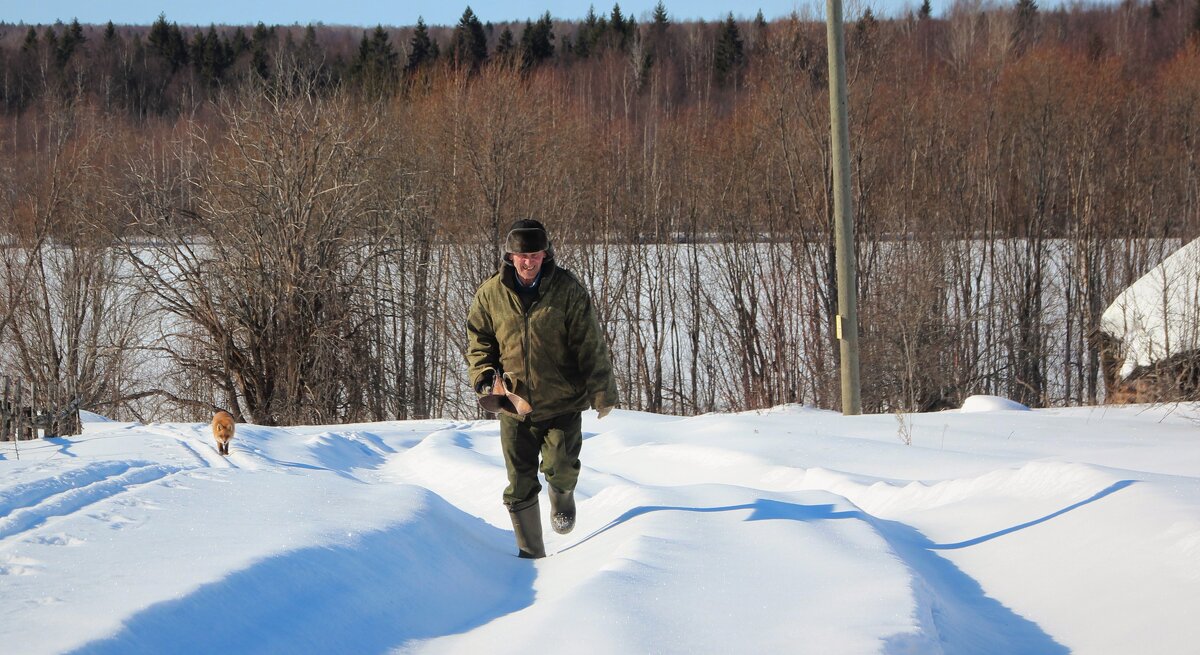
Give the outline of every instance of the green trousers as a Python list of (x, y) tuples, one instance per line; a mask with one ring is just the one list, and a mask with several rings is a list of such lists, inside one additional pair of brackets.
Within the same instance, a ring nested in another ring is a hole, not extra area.
[(577, 483), (581, 466), (579, 456), (582, 444), (581, 413), (575, 412), (537, 422), (522, 420), (504, 414), (500, 415), (501, 441), (509, 482), (503, 496), (504, 503), (513, 511), (523, 509), (536, 499), (541, 487), (538, 478), (539, 464), (548, 484), (559, 491), (573, 491)]

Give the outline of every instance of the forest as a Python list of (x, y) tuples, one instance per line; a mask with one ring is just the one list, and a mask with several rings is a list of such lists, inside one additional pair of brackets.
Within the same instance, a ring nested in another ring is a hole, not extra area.
[[(814, 11), (774, 20), (675, 21), (663, 3), (642, 22), (612, 11), (484, 25), (468, 7), (454, 26), (179, 26), (164, 15), (150, 25), (0, 25), (0, 374), (26, 381), (46, 405), (143, 420), (193, 420), (223, 407), (247, 422), (277, 425), (479, 415), (464, 373), (465, 313), (476, 286), (497, 268), (505, 227), (517, 218), (536, 217), (548, 226), (560, 263), (587, 281), (612, 350), (624, 408), (678, 414), (761, 409), (788, 402), (839, 407), (825, 19)], [(1032, 0), (1012, 4), (959, 0), (938, 17), (928, 7), (894, 18), (849, 8), (845, 25), (864, 412), (912, 412), (957, 407), (968, 394), (994, 393), (1036, 407), (1096, 404), (1105, 400), (1095, 334), (1100, 315), (1119, 292), (1200, 231), (1200, 0), (1156, 0), (1042, 9)]]

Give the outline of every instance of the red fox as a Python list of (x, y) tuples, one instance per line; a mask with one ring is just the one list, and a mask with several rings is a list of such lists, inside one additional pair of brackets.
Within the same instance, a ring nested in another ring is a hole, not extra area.
[(214, 415), (212, 423), (212, 428), (213, 434), (216, 440), (219, 454), (225, 456), (229, 456), (229, 442), (233, 438), (235, 431), (235, 424), (232, 415), (225, 411), (217, 411)]

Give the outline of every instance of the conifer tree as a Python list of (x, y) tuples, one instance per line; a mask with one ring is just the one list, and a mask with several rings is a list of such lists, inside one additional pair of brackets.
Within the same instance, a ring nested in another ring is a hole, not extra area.
[(263, 79), (268, 79), (270, 75), (270, 63), (269, 48), (275, 37), (275, 28), (267, 28), (264, 23), (259, 22), (251, 36), (250, 45), (252, 56), (252, 69)]
[(521, 38), (523, 66), (528, 67), (535, 66), (553, 57), (554, 53), (552, 22), (550, 14), (546, 12), (537, 22), (532, 24), (527, 21), (526, 26)]
[(611, 12), (609, 26), (614, 36), (614, 43), (622, 52), (627, 49), (632, 36), (636, 28), (636, 21), (631, 17), (627, 19), (623, 16), (619, 3), (615, 3)]
[(235, 60), (250, 49), (250, 42), (243, 29), (239, 25), (236, 29), (233, 35), (229, 40), (228, 44), (230, 49), (232, 58)]
[(81, 26), (77, 19), (74, 19), (70, 25), (65, 28), (61, 42), (59, 44), (57, 55), (58, 62), (60, 66), (65, 65), (66, 63), (76, 51), (86, 40)]
[(413, 36), (410, 40), (409, 55), (405, 70), (413, 71), (425, 64), (434, 60), (436, 55), (433, 43), (422, 17), (419, 16)]
[(215, 26), (211, 25), (206, 33), (196, 32), (193, 38), (190, 53), (190, 59), (193, 68), (203, 83), (210, 86), (215, 86), (222, 80), (225, 71), (229, 64), (229, 55), (224, 44), (216, 32)]
[(95, 65), (100, 79), (105, 80), (100, 98), (106, 110), (115, 109), (120, 91), (127, 87), (131, 68), (128, 64), (122, 65), (120, 55), (123, 50), (123, 41), (112, 22), (108, 21), (104, 28), (95, 56)]
[(390, 74), (394, 73), (399, 56), (390, 42), (390, 35), (383, 29), (381, 25), (377, 25), (372, 35), (371, 50), (372, 62), (375, 67)]
[[(299, 82), (310, 82), (323, 89), (330, 87), (333, 80), (333, 72), (326, 61), (325, 54), (318, 40), (315, 26), (310, 22), (306, 27), (300, 43), (293, 51), (296, 68), (292, 73), (293, 79)], [(226, 53), (230, 52), (226, 45)]]
[(318, 65), (322, 58), (322, 53), (321, 48), (317, 40), (316, 31), (313, 25), (310, 22), (306, 27), (304, 36), (299, 49), (299, 56), (301, 60), (311, 65)]
[(669, 19), (666, 8), (662, 0), (660, 0), (656, 5), (652, 15), (652, 25), (656, 28), (664, 30), (669, 24)]
[(160, 13), (156, 20), (152, 25), (147, 35), (147, 40), (150, 50), (165, 58), (168, 54), (171, 32), (170, 25), (167, 21), (164, 13)]
[(597, 43), (602, 31), (601, 21), (597, 16), (593, 6), (589, 6), (588, 12), (579, 28), (578, 34), (575, 47), (575, 54), (582, 58), (586, 58), (594, 52)]
[(1016, 7), (1016, 23), (1014, 29), (1014, 38), (1019, 43), (1026, 43), (1033, 39), (1037, 21), (1039, 8), (1035, 0), (1017, 0)]
[(58, 37), (52, 26), (45, 29), (42, 39), (45, 44), (46, 50), (49, 55), (54, 58), (56, 64), (58, 60), (60, 44)]
[(147, 40), (151, 52), (162, 58), (169, 65), (172, 72), (188, 64), (188, 51), (181, 32), (177, 24), (173, 23), (168, 24), (164, 14), (160, 14), (148, 33)]
[(372, 85), (368, 81), (369, 73), (368, 69), (371, 58), (371, 43), (365, 30), (361, 37), (358, 49), (351, 63), (350, 70), (350, 74), (357, 82), (360, 88), (366, 88)]
[(662, 0), (659, 0), (653, 12), (651, 22), (649, 28), (649, 47), (647, 55), (649, 59), (648, 63), (652, 63), (659, 55), (659, 51), (665, 48), (667, 34), (670, 23), (666, 8)]
[(610, 26), (616, 33), (622, 33), (625, 28), (625, 22), (619, 3), (615, 3), (610, 14)]
[[(495, 53), (496, 57), (505, 61), (509, 61), (516, 55), (516, 49), (515, 36), (509, 27), (506, 25), (498, 38)], [(526, 30), (530, 28), (530, 24), (527, 20), (526, 26)]]
[(918, 18), (921, 20), (926, 20), (930, 18), (932, 14), (932, 9), (930, 0), (923, 0), (923, 1), (918, 13)]
[(483, 26), (470, 7), (468, 6), (456, 26), (452, 36), (451, 46), (452, 60), (456, 66), (466, 66), (470, 70), (476, 70), (483, 64), (487, 57), (487, 41)]
[(140, 35), (134, 32), (130, 40), (130, 46), (133, 53), (133, 61), (142, 61), (146, 55), (146, 48)]
[(218, 78), (223, 78), (227, 70), (232, 66), (233, 60), (228, 41), (219, 35), (214, 28), (210, 26), (207, 47), (209, 51), (209, 55), (217, 65), (215, 67)]
[(377, 25), (370, 37), (364, 32), (357, 55), (352, 66), (353, 73), (368, 94), (378, 95), (390, 92), (397, 77), (399, 56), (390, 42), (390, 37), (381, 25)]
[(753, 52), (758, 53), (764, 52), (767, 49), (769, 41), (769, 23), (766, 21), (761, 9), (759, 9), (753, 22)]
[(1027, 21), (1030, 20), (1037, 15), (1039, 8), (1035, 0), (1018, 0), (1016, 4), (1017, 13), (1019, 19)]
[(853, 42), (856, 47), (865, 49), (869, 47), (878, 28), (878, 22), (872, 10), (869, 6), (864, 12), (860, 19), (856, 22), (852, 38)]
[(39, 44), (39, 38), (35, 28), (30, 27), (27, 32), (21, 48), (21, 52), (27, 54), (35, 53)]
[(744, 59), (744, 47), (737, 24), (731, 12), (720, 28), (714, 52), (714, 66), (718, 79), (723, 82), (727, 80), (729, 75), (741, 65)]

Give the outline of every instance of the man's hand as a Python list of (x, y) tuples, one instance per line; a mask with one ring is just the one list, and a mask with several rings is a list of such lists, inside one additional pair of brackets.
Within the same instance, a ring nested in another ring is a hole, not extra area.
[(609, 412), (613, 409), (613, 405), (597, 409), (598, 419), (602, 419), (609, 414)]
[(481, 396), (491, 394), (493, 390), (495, 378), (495, 373), (493, 369), (489, 369), (484, 372), (475, 388), (476, 392)]

